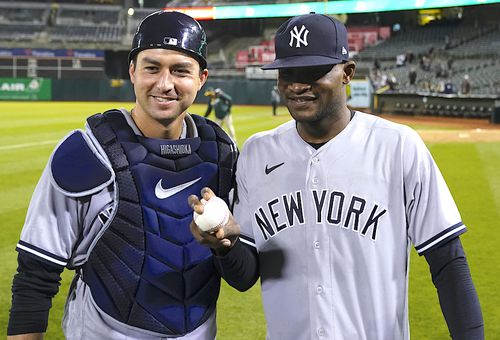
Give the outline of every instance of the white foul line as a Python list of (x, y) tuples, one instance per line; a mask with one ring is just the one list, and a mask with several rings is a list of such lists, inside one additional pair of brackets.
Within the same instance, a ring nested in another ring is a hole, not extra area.
[(48, 141), (34, 142), (30, 143), (16, 144), (12, 145), (0, 146), (0, 151), (16, 149), (30, 147), (36, 146), (40, 146), (57, 143), (57, 140), (50, 140)]

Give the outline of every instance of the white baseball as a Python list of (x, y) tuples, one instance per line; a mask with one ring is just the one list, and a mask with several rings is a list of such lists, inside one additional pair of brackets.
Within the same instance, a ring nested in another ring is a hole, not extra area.
[(214, 231), (228, 222), (230, 212), (228, 207), (226, 203), (221, 198), (213, 196), (207, 201), (202, 198), (201, 202), (204, 206), (204, 210), (202, 214), (198, 214), (195, 212), (193, 212), (193, 219), (197, 226), (202, 230), (206, 232), (210, 232)]

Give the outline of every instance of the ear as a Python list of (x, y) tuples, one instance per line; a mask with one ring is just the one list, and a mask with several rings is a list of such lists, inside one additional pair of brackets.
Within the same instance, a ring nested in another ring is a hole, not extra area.
[(134, 84), (135, 78), (135, 64), (133, 60), (132, 60), (129, 65), (129, 76), (132, 84)]
[(208, 71), (209, 70), (205, 69), (201, 72), (200, 73), (200, 81), (198, 91), (201, 90), (201, 89), (206, 82), (208, 77)]
[(349, 84), (349, 83), (352, 79), (355, 73), (355, 69), (356, 65), (355, 65), (354, 61), (348, 61), (348, 62), (344, 64), (343, 85)]

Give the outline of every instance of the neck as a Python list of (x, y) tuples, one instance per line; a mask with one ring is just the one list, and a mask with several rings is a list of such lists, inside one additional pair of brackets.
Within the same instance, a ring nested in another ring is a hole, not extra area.
[(168, 139), (179, 139), (181, 135), (182, 131), (184, 118), (185, 114), (182, 114), (172, 119), (158, 120), (154, 119), (147, 115), (143, 114), (137, 114), (134, 108), (131, 112), (131, 116), (135, 123), (138, 128), (144, 136), (149, 138)]

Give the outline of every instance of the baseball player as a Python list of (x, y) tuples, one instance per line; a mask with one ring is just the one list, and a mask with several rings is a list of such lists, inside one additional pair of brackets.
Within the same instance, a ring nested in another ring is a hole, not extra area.
[(35, 190), (17, 248), (19, 267), (13, 281), (13, 293), (8, 330), (9, 339), (41, 339), (46, 329), (51, 300), (58, 290), (61, 272), (66, 268), (76, 270), (65, 308), (63, 327), (66, 339), (154, 340), (170, 338), (196, 340), (214, 340), (216, 335), (215, 312), (221, 276), (231, 274), (231, 269), (223, 275), (219, 261), (209, 249), (198, 244), (189, 230), (192, 213), (186, 198), (207, 186), (227, 201), (232, 190), (237, 149), (233, 142), (216, 123), (186, 112), (207, 79), (206, 58), (206, 35), (197, 21), (183, 13), (158, 11), (147, 16), (138, 26), (129, 56), (129, 72), (136, 96), (133, 110), (111, 110), (88, 118), (85, 131), (73, 131), (57, 145)]
[(204, 95), (210, 98), (207, 107), (204, 117), (207, 118), (214, 109), (215, 113), (215, 120), (219, 126), (226, 125), (229, 134), (234, 141), (236, 141), (236, 135), (234, 127), (232, 120), (231, 110), (232, 104), (232, 98), (226, 93), (219, 88), (209, 88), (205, 91)]
[[(238, 161), (236, 176), (239, 200), (234, 208), (234, 217), (240, 227), (231, 222), (210, 238), (194, 230), (196, 237), (211, 246), (224, 239), (227, 231), (240, 231), (239, 242), (253, 250), (253, 256), (240, 256), (242, 247), (234, 246), (225, 254), (226, 258), (260, 274), (264, 309), (267, 323), (267, 339), (404, 340), (410, 338), (408, 315), (408, 273), (411, 244), (428, 261), (442, 311), (453, 339), (484, 339), (482, 313), (459, 237), (466, 229), (442, 175), (420, 137), (409, 128), (347, 107), (345, 87), (355, 74), (355, 63), (349, 60), (346, 28), (339, 21), (324, 15), (308, 14), (289, 19), (278, 29), (275, 40), (276, 60), (262, 68), (279, 70), (278, 87), (293, 120), (270, 131), (258, 133), (246, 141)], [(253, 277), (247, 273), (241, 281)]]

